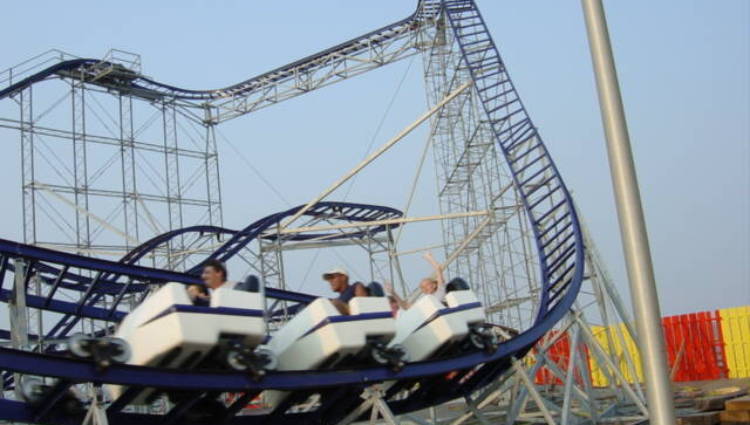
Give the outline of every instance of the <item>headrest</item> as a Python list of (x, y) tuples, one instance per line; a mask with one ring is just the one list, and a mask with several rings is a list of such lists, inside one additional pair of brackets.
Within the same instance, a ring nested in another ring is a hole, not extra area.
[(382, 285), (379, 283), (374, 281), (367, 285), (367, 287), (368, 295), (372, 297), (383, 297), (385, 296), (385, 292)]
[(257, 276), (251, 274), (246, 278), (241, 286), (241, 289), (250, 292), (260, 292), (260, 282)]
[(461, 278), (453, 278), (446, 286), (446, 292), (459, 291), (464, 290), (468, 290), (471, 288), (470, 287), (466, 281), (465, 281)]

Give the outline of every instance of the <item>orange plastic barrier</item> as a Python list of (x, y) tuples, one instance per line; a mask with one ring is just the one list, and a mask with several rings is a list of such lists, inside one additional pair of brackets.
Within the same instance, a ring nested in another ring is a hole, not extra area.
[[(243, 406), (242, 411), (245, 412), (250, 411), (256, 409), (265, 408), (262, 398), (260, 394), (249, 401), (247, 405)], [(230, 405), (239, 399), (243, 394), (241, 393), (227, 393), (224, 397), (224, 402), (226, 405)]]
[(677, 382), (708, 380), (718, 379), (727, 377), (728, 372), (721, 326), (721, 319), (717, 311), (712, 311), (665, 317), (662, 321), (670, 370), (673, 370), (673, 380)]
[[(665, 317), (662, 320), (668, 364), (674, 381), (679, 382), (720, 379), (750, 376), (750, 306)], [(643, 381), (642, 368), (637, 347), (629, 335), (625, 335), (626, 340), (624, 344), (613, 336), (615, 346), (610, 348), (606, 337), (609, 329), (612, 336), (617, 326), (625, 333), (625, 325), (616, 324), (609, 328), (597, 326), (592, 328), (595, 336), (604, 349), (615, 358), (620, 370), (629, 382)], [(603, 386), (609, 384), (600, 366), (593, 358), (590, 362), (594, 386)], [(635, 360), (636, 379), (624, 361), (624, 349)]]

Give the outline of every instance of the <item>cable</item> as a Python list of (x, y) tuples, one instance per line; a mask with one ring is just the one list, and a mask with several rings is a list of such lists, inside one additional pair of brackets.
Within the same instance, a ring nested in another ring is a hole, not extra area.
[[(385, 121), (399, 94), (414, 61), (415, 56), (412, 56), (402, 77), (397, 86), (396, 90), (392, 96), (369, 143), (367, 148), (362, 157), (362, 161), (368, 156), (383, 126)], [(346, 192), (343, 198), (346, 202), (359, 174), (355, 174), (352, 178), (349, 184)]]
[(316, 250), (313, 258), (309, 264), (306, 271), (304, 276), (301, 282), (296, 289), (296, 291), (300, 291), (306, 283), (310, 273), (312, 269), (315, 264), (320, 253), (320, 249)]
[[(220, 137), (237, 155), (248, 167), (263, 184), (269, 189), (284, 203), (290, 208), (292, 205), (271, 182), (266, 179), (260, 172), (238, 148), (216, 127), (216, 131)], [(408, 75), (414, 61), (414, 57), (412, 57), (409, 62), (380, 120), (363, 156), (364, 159), (370, 152), (399, 94)], [(302, 289), (306, 283), (313, 267), (319, 256), (319, 251), (316, 252), (306, 271), (304, 277), (297, 290)], [(332, 248), (333, 252), (340, 261), (359, 278), (361, 277), (336, 250)], [(357, 173), (352, 179), (343, 198), (346, 202), (358, 175)]]
[[(430, 131), (424, 146), (418, 166), (413, 179), (410, 191), (406, 204), (403, 211), (404, 216), (408, 216), (409, 211), (414, 197), (424, 164), (427, 154), (431, 145), (433, 131)], [(397, 246), (403, 232), (406, 222), (404, 225), (400, 226), (397, 234), (394, 240), (394, 246)]]
[[(381, 118), (362, 158), (366, 158), (369, 154), (397, 98), (409, 73), (415, 57), (412, 57), (407, 66)], [(317, 260), (320, 251), (318, 250), (309, 265), (302, 281), (297, 290), (298, 291), (302, 289), (306, 283), (313, 266)], [(330, 248), (339, 260), (345, 264), (347, 268), (353, 272), (357, 278), (362, 278), (346, 261), (334, 248)], [(347, 200), (350, 193), (359, 174), (355, 174), (349, 184), (342, 201)]]
[(232, 143), (229, 140), (225, 135), (216, 128), (216, 131), (224, 141), (229, 146), (248, 167), (279, 199), (289, 207), (293, 206), (266, 178), (262, 175), (258, 169), (256, 169), (243, 153)]

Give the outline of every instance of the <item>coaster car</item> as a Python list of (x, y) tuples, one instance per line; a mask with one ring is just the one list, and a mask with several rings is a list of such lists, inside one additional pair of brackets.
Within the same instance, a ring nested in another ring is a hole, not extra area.
[[(364, 367), (376, 364), (385, 365), (397, 369), (405, 365), (406, 353), (399, 345), (387, 345), (396, 333), (396, 325), (386, 297), (355, 297), (348, 303), (350, 315), (342, 315), (330, 300), (322, 298), (317, 299), (302, 310), (274, 335), (267, 346), (277, 359), (277, 369), (282, 371), (317, 370), (341, 367)], [(270, 390), (265, 392), (265, 399), (270, 408), (275, 408), (289, 396), (288, 392)]]
[[(128, 364), (169, 368), (192, 369), (206, 367), (245, 370), (251, 367), (259, 376), (267, 369), (273, 368), (273, 362), (271, 355), (254, 349), (266, 338), (263, 295), (259, 293), (220, 288), (212, 291), (209, 306), (196, 306), (191, 302), (184, 285), (177, 283), (167, 283), (147, 298), (123, 319), (114, 336), (126, 340), (132, 351)], [(145, 390), (131, 402), (138, 405), (149, 402), (149, 391)], [(115, 400), (126, 390), (122, 386), (110, 385), (109, 390)]]

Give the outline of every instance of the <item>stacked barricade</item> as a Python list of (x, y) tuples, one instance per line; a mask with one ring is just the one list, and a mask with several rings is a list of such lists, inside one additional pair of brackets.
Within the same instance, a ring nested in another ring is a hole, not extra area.
[(729, 378), (746, 378), (750, 377), (750, 306), (737, 307), (719, 310), (722, 334), (724, 339), (724, 347)]
[[(615, 362), (625, 378), (628, 382), (643, 381), (643, 370), (639, 352), (636, 344), (624, 323), (607, 326), (592, 326), (592, 332), (597, 341)], [(608, 378), (599, 363), (594, 359), (590, 359), (590, 368), (592, 376), (592, 385), (599, 387), (603, 387), (609, 384)]]
[[(670, 377), (676, 382), (711, 380), (726, 378), (750, 378), (750, 306), (740, 307), (665, 317), (662, 320)], [(608, 327), (600, 326), (592, 326), (593, 334), (599, 343), (611, 356), (628, 382), (643, 381), (643, 372), (639, 353), (635, 342), (624, 324), (616, 324)], [(606, 374), (594, 358), (589, 358), (593, 386), (605, 386), (609, 384)]]
[(670, 376), (674, 382), (684, 382), (721, 379), (727, 377), (726, 359), (721, 329), (719, 311), (703, 312), (666, 317), (662, 319), (668, 363), (671, 372)]

